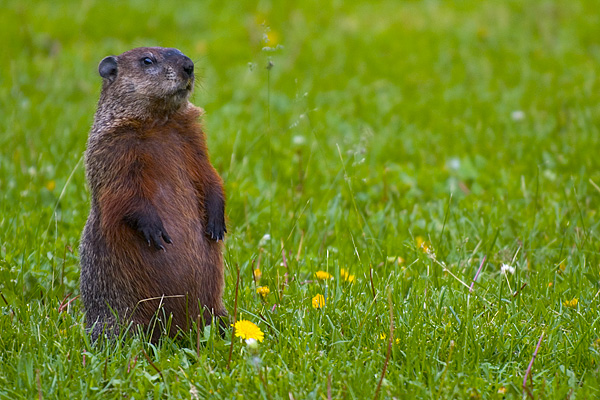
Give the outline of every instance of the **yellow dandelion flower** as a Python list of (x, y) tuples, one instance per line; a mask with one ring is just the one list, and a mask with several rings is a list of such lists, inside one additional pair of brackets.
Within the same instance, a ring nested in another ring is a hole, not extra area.
[(244, 320), (240, 320), (235, 323), (234, 329), (235, 327), (235, 336), (244, 339), (253, 339), (262, 342), (264, 338), (264, 334), (259, 327), (250, 321)]
[(417, 236), (415, 240), (416, 240), (417, 248), (421, 249), (423, 252), (427, 253), (429, 249), (429, 247), (426, 241), (421, 236)]
[[(405, 260), (402, 257), (398, 256), (389, 256), (386, 258), (389, 263), (398, 263), (398, 265), (403, 264)], [(418, 246), (420, 246), (419, 244)]]
[(312, 307), (315, 308), (322, 308), (325, 304), (325, 300), (323, 295), (322, 294), (318, 294), (312, 298)]
[(272, 29), (270, 29), (265, 35), (265, 43), (271, 47), (276, 47), (279, 43), (279, 36), (278, 32)]
[(54, 180), (49, 180), (46, 185), (46, 189), (49, 191), (53, 191), (55, 188), (56, 184)]
[(400, 339), (398, 338), (396, 338), (395, 341), (396, 344), (400, 344)]
[(270, 291), (269, 287), (265, 286), (261, 286), (256, 289), (257, 294), (260, 294), (263, 298), (267, 296), (270, 292)]
[(318, 279), (322, 280), (333, 279), (333, 276), (327, 272), (323, 271), (317, 271), (315, 274)]
[(345, 281), (351, 283), (355, 281), (355, 277), (354, 275), (350, 275), (348, 271), (342, 268), (340, 271), (340, 274)]
[(379, 335), (379, 339), (381, 340), (385, 340), (387, 337), (388, 336), (384, 333), (380, 333)]
[(571, 308), (576, 308), (578, 304), (578, 299), (576, 298), (571, 299), (573, 300), (567, 300), (563, 302), (564, 306)]
[(259, 268), (256, 268), (253, 272), (255, 280), (258, 281), (259, 281), (262, 275), (262, 273)]
[(415, 239), (416, 243), (418, 248), (420, 248), (424, 242), (424, 240), (421, 236), (417, 236)]
[(498, 394), (506, 394), (507, 390), (505, 387), (500, 387), (498, 390)]

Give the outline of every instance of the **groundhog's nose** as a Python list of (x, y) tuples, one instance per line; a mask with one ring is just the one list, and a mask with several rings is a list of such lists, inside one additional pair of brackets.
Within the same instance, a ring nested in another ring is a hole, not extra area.
[(186, 74), (190, 77), (192, 77), (194, 72), (194, 64), (188, 57), (183, 63), (183, 69)]

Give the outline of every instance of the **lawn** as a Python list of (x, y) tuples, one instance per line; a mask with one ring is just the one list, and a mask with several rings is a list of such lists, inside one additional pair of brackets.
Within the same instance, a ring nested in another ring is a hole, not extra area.
[[(93, 399), (158, 398), (366, 399), (375, 398), (595, 398), (600, 396), (600, 219), (600, 18), (595, 1), (435, 1), (320, 2), (312, 0), (243, 2), (55, 1), (3, 1), (0, 10), (0, 47), (4, 56), (0, 74), (0, 398), (86, 398)], [(192, 101), (206, 110), (205, 125), (213, 164), (224, 179), (227, 195), (226, 279), (225, 302), (231, 316), (255, 322), (264, 334), (264, 341), (252, 345), (208, 327), (152, 345), (139, 336), (129, 336), (120, 341), (93, 345), (87, 337), (79, 295), (79, 239), (90, 207), (82, 157), (100, 89), (97, 65), (104, 56), (151, 44), (178, 48), (195, 61), (198, 83)], [(316, 271), (326, 271), (332, 278), (318, 279)], [(265, 297), (257, 292), (258, 286), (270, 288)]]

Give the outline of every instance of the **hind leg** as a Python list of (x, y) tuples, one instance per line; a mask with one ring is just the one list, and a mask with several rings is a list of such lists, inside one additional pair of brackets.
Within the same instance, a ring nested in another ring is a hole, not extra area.
[(93, 344), (101, 337), (104, 336), (110, 339), (118, 336), (120, 332), (120, 327), (115, 318), (111, 316), (109, 317), (102, 318), (99, 316), (95, 318), (89, 316), (85, 319), (87, 319), (87, 325), (86, 329), (91, 338)]
[(202, 325), (205, 326), (210, 325), (213, 321), (218, 329), (219, 334), (223, 339), (227, 331), (230, 326), (230, 320), (227, 312), (225, 308), (223, 308), (218, 311), (210, 310), (205, 307), (202, 315), (203, 321), (201, 321)]

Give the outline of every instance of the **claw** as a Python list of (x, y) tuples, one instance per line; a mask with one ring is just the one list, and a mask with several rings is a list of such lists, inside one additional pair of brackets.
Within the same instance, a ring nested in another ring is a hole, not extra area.
[(165, 242), (169, 244), (173, 244), (172, 240), (169, 235), (165, 232), (162, 232), (162, 237)]

